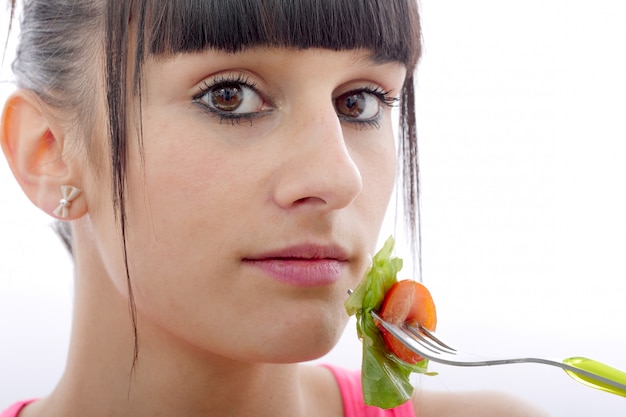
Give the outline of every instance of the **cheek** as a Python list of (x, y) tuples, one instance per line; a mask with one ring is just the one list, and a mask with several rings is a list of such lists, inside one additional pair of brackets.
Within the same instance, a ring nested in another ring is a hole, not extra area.
[(395, 184), (396, 176), (396, 151), (390, 127), (387, 131), (379, 133), (380, 136), (375, 139), (375, 146), (371, 146), (365, 147), (354, 152), (354, 159), (358, 166), (363, 179), (363, 188), (359, 200), (371, 217), (375, 219), (378, 225), (381, 223), (388, 206), (389, 200)]
[[(238, 168), (237, 164), (227, 164), (222, 154), (197, 147), (181, 145), (179, 150), (169, 148), (146, 150), (143, 173), (129, 176), (129, 183), (128, 204), (129, 224), (132, 224), (132, 233), (129, 237), (130, 241), (135, 242), (142, 253), (150, 253), (154, 256), (165, 256), (174, 260), (188, 259), (191, 254), (200, 248), (190, 248), (191, 243), (202, 238), (204, 244), (210, 244), (212, 240), (205, 236), (210, 233), (218, 239), (226, 213), (236, 210), (237, 200), (229, 183)], [(211, 247), (205, 247), (205, 254), (211, 256)]]
[(236, 199), (227, 198), (229, 188), (224, 178), (233, 175), (234, 167), (226, 164), (219, 154), (204, 152), (188, 152), (184, 150), (146, 146), (145, 163), (142, 171), (129, 173), (127, 198), (128, 230), (127, 237), (129, 268), (131, 272), (135, 301), (139, 314), (162, 327), (186, 329), (202, 328), (201, 323), (194, 325), (191, 321), (198, 316), (203, 304), (214, 304), (215, 300), (231, 298), (218, 278), (233, 275), (232, 264), (225, 260), (219, 249), (227, 238), (225, 231), (230, 230), (228, 213), (240, 210)]

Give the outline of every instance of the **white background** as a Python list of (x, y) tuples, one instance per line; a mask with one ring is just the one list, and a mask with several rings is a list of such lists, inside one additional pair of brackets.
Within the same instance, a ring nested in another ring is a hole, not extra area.
[[(422, 189), (423, 276), (438, 305), (440, 334), (451, 343), (471, 352), (530, 353), (560, 358), (577, 355), (589, 356), (626, 370), (626, 65), (626, 4), (620, 0), (474, 0), (423, 0), (422, 9), (425, 53), (418, 71), (418, 112)], [(30, 205), (15, 184), (3, 159), (0, 163), (0, 409), (18, 399), (46, 394), (62, 371), (70, 325), (72, 282), (72, 264), (49, 226), (50, 220)], [(440, 376), (415, 378), (416, 385), (440, 390), (499, 389), (522, 396), (558, 416), (578, 417), (593, 416), (617, 417), (626, 415), (626, 399), (581, 386), (558, 369), (539, 365), (519, 365), (479, 369), (455, 368), (430, 364)], [(360, 349), (351, 321), (342, 342), (323, 361), (359, 367)], [(5, 96), (11, 87), (3, 82), (1, 94)], [(380, 236), (384, 237), (395, 231), (389, 226)], [(1, 80), (11, 79), (5, 67)]]

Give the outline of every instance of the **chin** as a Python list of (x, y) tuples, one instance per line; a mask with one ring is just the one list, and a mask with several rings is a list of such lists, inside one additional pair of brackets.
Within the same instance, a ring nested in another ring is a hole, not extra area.
[(338, 338), (331, 341), (323, 341), (317, 340), (312, 343), (306, 345), (300, 344), (292, 349), (284, 348), (284, 347), (273, 353), (267, 362), (272, 363), (286, 364), (306, 362), (318, 359), (326, 355), (334, 348), (338, 340)]
[(336, 315), (333, 317), (326, 317), (321, 313), (315, 321), (309, 320), (304, 320), (296, 325), (282, 326), (276, 329), (279, 333), (274, 335), (274, 343), (269, 344), (271, 352), (267, 352), (271, 357), (269, 362), (280, 363), (292, 363), (308, 361), (317, 359), (329, 353), (335, 346), (338, 342), (347, 324), (347, 320), (338, 319)]

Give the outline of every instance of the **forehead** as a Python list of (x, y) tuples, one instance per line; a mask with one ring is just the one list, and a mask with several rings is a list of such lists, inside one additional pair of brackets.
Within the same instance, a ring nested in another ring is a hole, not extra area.
[(409, 68), (413, 67), (420, 53), (419, 22), (415, 0), (221, 0), (202, 1), (181, 0), (137, 0), (134, 20), (138, 35), (139, 50), (151, 55), (166, 55), (215, 49), (231, 52), (261, 46), (270, 46), (300, 49), (320, 48), (334, 50), (350, 50), (363, 49), (371, 51), (371, 60), (378, 62), (399, 61)]

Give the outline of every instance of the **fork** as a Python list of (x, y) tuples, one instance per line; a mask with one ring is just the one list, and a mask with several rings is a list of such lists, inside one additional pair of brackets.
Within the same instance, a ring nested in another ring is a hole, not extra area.
[(375, 321), (383, 326), (386, 330), (400, 341), (408, 348), (419, 355), (434, 362), (455, 366), (471, 367), (499, 365), (522, 363), (537, 363), (559, 367), (574, 379), (582, 384), (608, 392), (626, 397), (626, 373), (597, 361), (581, 357), (572, 357), (561, 361), (535, 357), (501, 358), (491, 357), (483, 359), (464, 354), (445, 343), (435, 334), (420, 326), (411, 326), (406, 323), (401, 327), (383, 320), (379, 315), (372, 311), (371, 313)]

